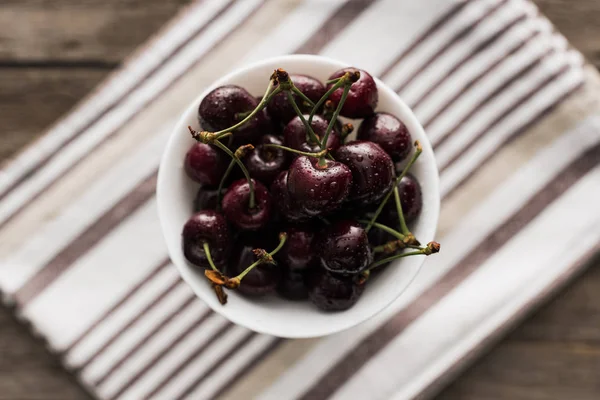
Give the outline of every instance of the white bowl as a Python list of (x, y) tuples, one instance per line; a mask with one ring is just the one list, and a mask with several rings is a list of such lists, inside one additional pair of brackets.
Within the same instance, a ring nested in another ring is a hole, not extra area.
[[(197, 109), (202, 99), (214, 88), (227, 84), (235, 84), (244, 87), (253, 95), (262, 96), (274, 69), (282, 67), (290, 73), (300, 73), (312, 76), (324, 82), (335, 71), (348, 65), (342, 62), (319, 56), (305, 55), (289, 55), (270, 59), (240, 68), (218, 80), (195, 99), (184, 112), (171, 135), (160, 164), (157, 188), (158, 213), (170, 256), (185, 281), (190, 285), (194, 292), (216, 312), (233, 322), (258, 332), (286, 338), (305, 338), (329, 335), (354, 326), (372, 317), (396, 300), (416, 276), (426, 257), (420, 256), (404, 258), (396, 262), (369, 281), (364, 293), (355, 306), (348, 310), (340, 312), (322, 312), (308, 301), (292, 302), (275, 296), (262, 298), (248, 298), (229, 290), (228, 303), (224, 306), (220, 304), (201, 271), (185, 260), (181, 245), (181, 233), (183, 225), (193, 213), (193, 200), (198, 188), (184, 173), (184, 158), (187, 151), (194, 142), (187, 129), (188, 124), (198, 130)], [(440, 206), (437, 168), (430, 143), (417, 119), (407, 105), (397, 96), (395, 92), (376, 78), (379, 94), (379, 103), (376, 111), (386, 111), (396, 116), (406, 124), (413, 138), (420, 140), (424, 151), (411, 170), (421, 184), (423, 195), (423, 208), (419, 219), (413, 224), (412, 231), (423, 244), (434, 239)]]

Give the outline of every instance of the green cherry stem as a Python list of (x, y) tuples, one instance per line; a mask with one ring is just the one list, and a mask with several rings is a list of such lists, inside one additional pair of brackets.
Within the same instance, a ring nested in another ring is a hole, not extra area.
[(274, 85), (273, 80), (271, 80), (263, 97), (255, 109), (251, 112), (242, 120), (236, 124), (230, 127), (217, 132), (213, 132), (213, 137), (218, 140), (227, 134), (242, 126), (246, 123), (265, 107), (269, 103), (273, 96), (282, 91), (281, 87), (278, 87), (273, 90)]
[(295, 86), (292, 86), (291, 90), (296, 94), (311, 107), (315, 107), (315, 103), (309, 98), (299, 89), (294, 85)]
[(238, 165), (244, 174), (248, 182), (250, 194), (249, 199), (249, 208), (254, 209), (256, 205), (255, 199), (255, 195), (254, 184), (252, 179), (248, 171), (242, 161), (228, 148), (224, 144), (217, 140), (213, 143), (230, 156)]
[(209, 264), (212, 269), (213, 270), (218, 272), (218, 268), (215, 265), (212, 259), (208, 242), (204, 242), (203, 245), (204, 250)]
[(349, 82), (345, 83), (343, 92), (340, 100), (335, 111), (334, 112), (332, 117), (330, 121), (325, 134), (321, 142), (321, 149), (325, 149), (329, 135), (333, 128), (336, 122), (340, 112), (345, 102), (349, 92), (350, 88), (353, 83)]
[(399, 240), (405, 240), (406, 236), (399, 232), (387, 226), (373, 221), (363, 220), (358, 220), (359, 223), (364, 223), (385, 231), (395, 237)]
[[(407, 173), (410, 168), (415, 162), (422, 152), (422, 146), (418, 140), (414, 142), (415, 150), (409, 162), (408, 162), (399, 176), (397, 176), (394, 182), (394, 186), (393, 186), (396, 190), (390, 190), (383, 199), (371, 220), (365, 229), (368, 233), (376, 221), (392, 194), (397, 190), (397, 185), (401, 180)], [(407, 235), (410, 233), (407, 228), (405, 232), (403, 227), (402, 229), (404, 234)], [(401, 214), (403, 219), (403, 214), (399, 213), (399, 219)], [(404, 228), (406, 225), (404, 222)], [(402, 227), (402, 221), (401, 224)]]
[(252, 269), (259, 265), (263, 263), (270, 263), (274, 262), (272, 257), (278, 252), (279, 252), (284, 245), (287, 239), (287, 233), (284, 232), (279, 234), (279, 243), (277, 247), (272, 251), (263, 255), (255, 262), (248, 267), (238, 275), (234, 278), (230, 278), (230, 280), (237, 281), (238, 284)]
[(311, 126), (305, 118), (301, 111), (298, 107), (290, 91), (286, 91), (286, 95), (288, 100), (294, 109), (296, 113), (301, 120), (305, 127), (311, 140), (315, 143), (320, 143), (319, 139), (313, 130)]
[(323, 157), (327, 154), (328, 150), (326, 149), (316, 153), (311, 153), (298, 150), (290, 148), (285, 146), (274, 144), (265, 144), (262, 146), (267, 147), (275, 148), (287, 151), (293, 153), (306, 156), (309, 157), (319, 158)]
[(243, 158), (247, 151), (252, 150), (255, 146), (248, 144), (247, 145), (243, 145), (238, 148), (234, 154), (235, 158), (232, 158), (219, 184), (217, 194), (217, 210), (219, 211), (221, 210), (222, 192), (225, 182), (229, 176), (234, 167), (237, 163), (236, 158), (240, 159)]
[(400, 228), (401, 232), (405, 235), (409, 235), (410, 231), (407, 226), (405, 220), (401, 203), (400, 199), (399, 192), (397, 185), (394, 185), (393, 193), (394, 193), (395, 204), (398, 216)]
[(426, 247), (421, 247), (416, 250), (404, 253), (396, 254), (392, 256), (382, 259), (371, 264), (368, 269), (369, 271), (377, 267), (400, 258), (411, 256), (420, 255), (425, 255), (427, 256), (433, 254), (438, 253), (440, 249), (439, 243), (435, 242), (429, 242)]
[(319, 100), (315, 105), (311, 111), (308, 122), (311, 123), (314, 116), (318, 110), (329, 97), (332, 93), (343, 85), (347, 79), (347, 75), (343, 75), (342, 77), (326, 82), (326, 86), (334, 82), (336, 82)]

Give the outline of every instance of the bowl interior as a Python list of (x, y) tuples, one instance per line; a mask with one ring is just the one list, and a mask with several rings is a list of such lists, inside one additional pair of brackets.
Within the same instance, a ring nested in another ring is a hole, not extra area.
[[(228, 303), (224, 306), (220, 305), (201, 271), (186, 261), (181, 250), (181, 229), (193, 212), (193, 200), (199, 187), (185, 175), (183, 163), (186, 152), (193, 143), (187, 129), (188, 124), (198, 130), (197, 107), (201, 100), (211, 89), (226, 84), (235, 84), (246, 88), (252, 95), (261, 96), (274, 69), (281, 67), (292, 73), (310, 74), (323, 82), (335, 71), (347, 64), (322, 57), (301, 55), (274, 58), (239, 69), (219, 80), (192, 102), (177, 124), (170, 138), (161, 162), (157, 187), (157, 196), (159, 216), (171, 258), (185, 280), (199, 297), (213, 309), (235, 323), (256, 331), (281, 337), (302, 338), (328, 335), (351, 327), (373, 316), (394, 301), (413, 280), (425, 258), (420, 256), (401, 259), (378, 274), (370, 281), (362, 297), (355, 306), (346, 311), (333, 313), (321, 312), (309, 302), (292, 302), (278, 297), (248, 298), (229, 290)], [(421, 141), (424, 151), (411, 170), (421, 183), (423, 195), (423, 209), (419, 218), (412, 226), (413, 232), (424, 244), (434, 238), (439, 212), (439, 202), (438, 173), (430, 144), (422, 128), (411, 111), (394, 92), (377, 79), (379, 102), (377, 110), (394, 114), (406, 124), (413, 138)]]

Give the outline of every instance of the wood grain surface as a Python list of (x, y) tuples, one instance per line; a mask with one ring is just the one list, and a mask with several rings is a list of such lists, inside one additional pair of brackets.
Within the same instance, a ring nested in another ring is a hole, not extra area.
[[(83, 97), (128, 55), (176, 13), (188, 0), (0, 0), (0, 115), (2, 126), (0, 137), (0, 162), (7, 160)], [(440, 394), (440, 399), (541, 400), (596, 400), (600, 398), (600, 259), (585, 273), (505, 338)], [(20, 400), (30, 399), (49, 400), (88, 399), (86, 395), (69, 374), (63, 371), (58, 361), (48, 354), (42, 344), (30, 335), (28, 329), (15, 321), (10, 311), (0, 308), (0, 399)], [(600, 0), (535, 0), (541, 10), (593, 64), (600, 68)]]

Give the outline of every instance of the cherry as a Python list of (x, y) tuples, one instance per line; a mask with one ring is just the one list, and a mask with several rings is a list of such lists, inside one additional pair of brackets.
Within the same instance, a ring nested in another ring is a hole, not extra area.
[(198, 266), (205, 268), (210, 268), (204, 248), (204, 243), (208, 244), (212, 259), (215, 264), (218, 268), (224, 267), (227, 263), (228, 252), (230, 240), (226, 219), (223, 215), (213, 210), (204, 210), (195, 214), (188, 220), (184, 226), (182, 234), (183, 242), (182, 241), (184, 255), (188, 261)]
[(357, 222), (353, 220), (341, 220), (335, 222), (327, 227), (315, 241), (317, 243), (316, 248), (322, 267), (333, 273), (344, 274), (356, 274), (366, 269), (373, 260), (373, 254), (371, 246), (369, 242), (367, 233), (363, 227)]
[(290, 300), (303, 300), (308, 298), (307, 273), (309, 271), (299, 270), (295, 270), (285, 267), (281, 267), (281, 276), (277, 288), (277, 292), (282, 296)]
[(382, 147), (391, 157), (395, 161), (403, 161), (412, 149), (412, 139), (405, 124), (394, 116), (388, 113), (377, 113), (363, 120), (360, 126), (356, 137), (360, 140), (372, 141)]
[(218, 190), (209, 186), (201, 186), (198, 191), (195, 198), (194, 203), (194, 209), (196, 212), (209, 209), (210, 210), (215, 210), (217, 207), (218, 194)]
[(270, 186), (270, 191), (273, 202), (284, 218), (289, 221), (300, 221), (308, 218), (308, 216), (301, 212), (291, 198), (288, 189), (288, 170), (279, 173), (279, 174)]
[(315, 235), (312, 229), (309, 225), (298, 225), (293, 227), (288, 227), (287, 232), (287, 240), (284, 246), (278, 253), (276, 258), (285, 266), (294, 271), (305, 270), (315, 265), (317, 259), (312, 247), (313, 240)]
[(215, 146), (196, 142), (191, 147), (186, 154), (184, 165), (187, 175), (193, 180), (199, 183), (216, 186), (218, 185), (229, 163), (227, 155)]
[[(290, 120), (284, 129), (283, 133), (285, 146), (301, 151), (314, 153), (321, 150), (320, 144), (311, 142), (303, 123), (298, 115)], [(310, 125), (315, 133), (321, 140), (326, 133), (329, 122), (320, 115), (315, 115)], [(338, 124), (338, 129), (333, 129), (328, 138), (326, 148), (334, 150), (340, 146), (341, 142)], [(304, 114), (305, 119), (308, 120), (309, 116)]]
[(372, 142), (366, 141), (355, 141), (344, 145), (337, 149), (333, 154), (335, 159), (345, 164), (352, 172), (353, 177), (349, 200), (359, 206), (372, 204), (382, 199), (392, 187), (394, 178), (394, 165), (388, 154), (378, 145)]
[(358, 301), (364, 290), (365, 282), (360, 280), (355, 276), (345, 276), (331, 273), (321, 268), (317, 268), (308, 278), (309, 296), (312, 303), (322, 310), (327, 311), (342, 311), (350, 308)]
[[(238, 240), (227, 268), (226, 272), (229, 277), (235, 277), (257, 260), (253, 250), (257, 248), (269, 249), (273, 247), (272, 242), (267, 236), (261, 235), (259, 239), (257, 235), (251, 235), (246, 234), (241, 236)], [(237, 290), (243, 294), (255, 296), (265, 295), (274, 291), (280, 279), (281, 270), (278, 266), (270, 264), (260, 264), (252, 269), (242, 280), (240, 285)]]
[[(226, 85), (217, 88), (212, 91), (201, 101), (198, 111), (198, 118), (203, 130), (214, 132), (226, 129), (234, 125), (244, 119), (246, 115), (255, 109), (258, 105), (258, 101), (244, 89), (238, 86), (232, 85)], [(268, 123), (265, 119), (265, 114), (260, 112), (258, 114), (233, 133), (235, 145), (240, 141), (244, 144), (255, 141), (263, 132)]]
[[(376, 83), (370, 74), (365, 71), (354, 68), (344, 68), (333, 73), (328, 79), (331, 80), (341, 77), (347, 72), (354, 73), (359, 70), (361, 76), (358, 81), (352, 84), (346, 100), (342, 107), (340, 115), (350, 118), (364, 118), (373, 114), (378, 102), (378, 91)], [(340, 102), (343, 91), (343, 88), (339, 88), (332, 93), (329, 98), (333, 101), (336, 106)], [(330, 84), (327, 89), (331, 88), (334, 84)]]
[(287, 182), (290, 199), (305, 215), (316, 216), (334, 210), (340, 206), (348, 196), (352, 181), (352, 172), (347, 166), (339, 162), (326, 159), (318, 159), (313, 157), (299, 156), (292, 163), (289, 170)]
[(270, 147), (265, 147), (264, 144), (272, 144), (283, 145), (282, 140), (273, 135), (264, 135), (259, 139), (258, 144), (255, 149), (249, 152), (243, 160), (251, 176), (266, 185), (270, 185), (280, 172), (284, 170), (287, 165), (287, 158), (284, 150)]
[[(286, 124), (296, 116), (296, 112), (287, 98), (287, 93), (281, 92), (273, 97), (267, 107), (269, 113), (273, 118), (281, 123)], [(292, 74), (290, 77), (294, 85), (307, 97), (315, 103), (324, 95), (326, 90), (323, 84), (315, 78), (304, 75)], [(312, 107), (303, 100), (296, 94), (292, 93), (295, 102), (303, 113), (309, 113)]]
[[(400, 201), (402, 208), (404, 219), (407, 224), (414, 221), (420, 214), (422, 207), (422, 194), (420, 184), (414, 176), (410, 174), (406, 174), (400, 181), (397, 186), (399, 191)], [(391, 198), (386, 205), (384, 210), (385, 214), (385, 222), (397, 225), (399, 221), (395, 203)]]
[(227, 219), (239, 228), (243, 230), (256, 230), (265, 226), (269, 221), (271, 214), (271, 201), (269, 193), (262, 183), (253, 180), (256, 203), (256, 207), (251, 209), (249, 205), (250, 193), (250, 186), (245, 178), (232, 183), (225, 194), (222, 201), (222, 208)]

